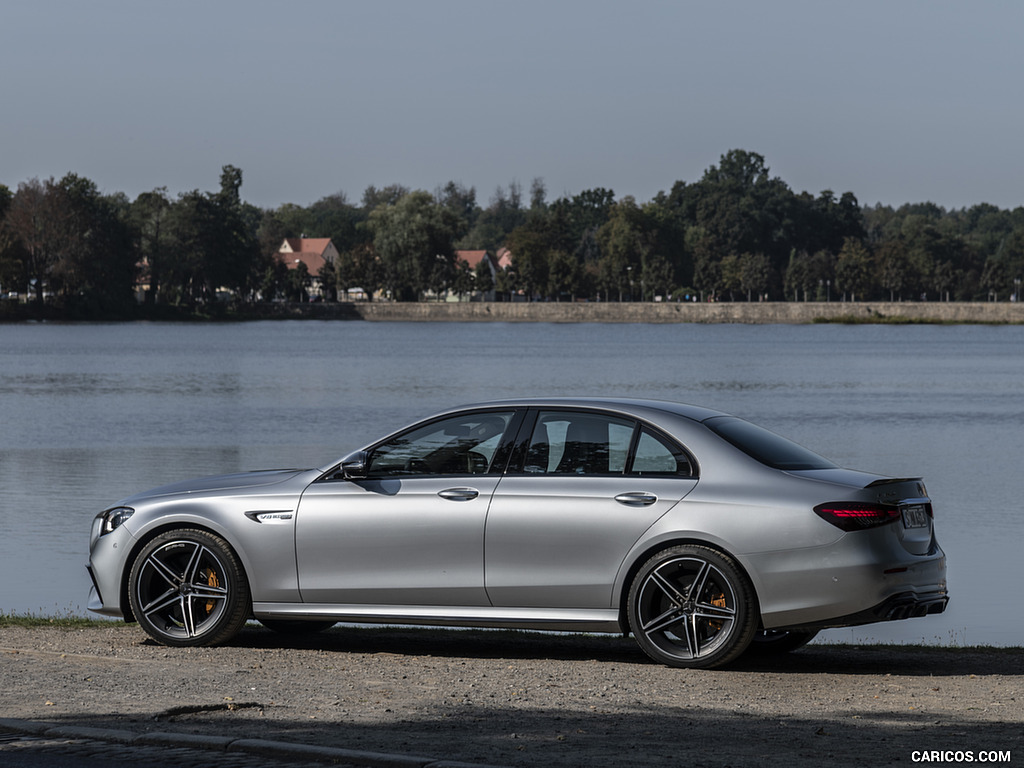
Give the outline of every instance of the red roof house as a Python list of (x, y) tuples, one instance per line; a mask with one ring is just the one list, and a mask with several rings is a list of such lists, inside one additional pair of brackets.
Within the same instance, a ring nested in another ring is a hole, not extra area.
[(335, 263), (339, 255), (330, 238), (300, 238), (286, 238), (279, 249), (278, 258), (290, 269), (296, 269), (300, 263), (305, 265), (310, 276), (317, 277), (321, 269), (327, 263)]

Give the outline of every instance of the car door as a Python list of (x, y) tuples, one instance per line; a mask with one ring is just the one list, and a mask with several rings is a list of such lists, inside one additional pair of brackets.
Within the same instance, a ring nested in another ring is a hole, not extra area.
[(494, 493), (487, 519), (485, 546), (485, 577), (487, 593), (494, 606), (509, 607), (612, 608), (612, 586), (628, 550), (652, 524), (690, 492), (697, 483), (693, 462), (684, 450), (655, 429), (612, 414), (578, 410), (540, 410), (523, 429), (530, 436), (520, 442), (518, 466), (511, 468)]
[(304, 603), (399, 605), (487, 605), (483, 581), (483, 541), (486, 512), (508, 453), (501, 450), (514, 417), (514, 411), (469, 412), (422, 424), (385, 441), (368, 452), (364, 479), (344, 479), (342, 472), (330, 473), (304, 491), (296, 516), (296, 550), (299, 587)]

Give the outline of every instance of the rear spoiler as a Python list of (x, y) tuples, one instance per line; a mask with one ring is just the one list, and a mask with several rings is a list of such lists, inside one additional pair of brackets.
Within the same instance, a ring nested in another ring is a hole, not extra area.
[(923, 478), (919, 477), (913, 478), (881, 478), (868, 484), (865, 488), (872, 488), (890, 484), (895, 484), (911, 482), (921, 482)]

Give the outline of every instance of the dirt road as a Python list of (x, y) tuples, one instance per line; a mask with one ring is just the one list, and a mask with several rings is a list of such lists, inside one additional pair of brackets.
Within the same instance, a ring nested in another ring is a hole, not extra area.
[(605, 768), (624, 766), (755, 766), (773, 762), (796, 767), (910, 765), (936, 752), (965, 753), (1024, 764), (1024, 653), (1017, 651), (812, 646), (781, 658), (750, 658), (724, 671), (673, 670), (650, 663), (630, 640), (613, 637), (474, 631), (336, 628), (310, 638), (292, 639), (252, 626), (227, 647), (174, 650), (153, 644), (137, 627), (114, 624), (99, 629), (0, 628), (0, 717), (65, 724), (268, 739), (382, 752), (427, 755), (477, 763)]

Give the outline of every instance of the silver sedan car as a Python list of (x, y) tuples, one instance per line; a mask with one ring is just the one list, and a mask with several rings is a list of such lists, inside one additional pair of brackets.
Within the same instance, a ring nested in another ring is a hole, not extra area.
[(96, 516), (91, 532), (89, 609), (137, 623), (159, 643), (178, 647), (225, 643), (251, 618), (280, 631), (316, 631), (340, 622), (527, 628), (546, 630), (631, 633), (651, 659), (676, 667), (710, 668), (729, 663), (748, 650), (789, 651), (810, 640), (818, 630), (941, 613), (947, 604), (945, 557), (934, 536), (932, 503), (920, 478), (893, 478), (841, 468), (801, 446), (740, 418), (696, 406), (641, 400), (556, 398), (490, 402), (444, 412), (389, 435), (336, 463), (318, 468), (248, 472), (173, 484), (125, 499)]

